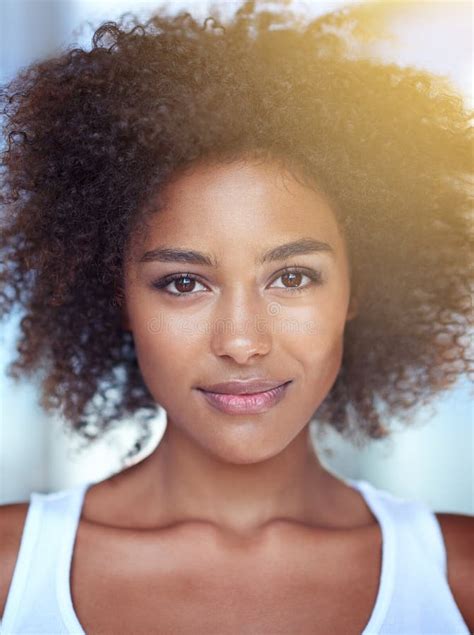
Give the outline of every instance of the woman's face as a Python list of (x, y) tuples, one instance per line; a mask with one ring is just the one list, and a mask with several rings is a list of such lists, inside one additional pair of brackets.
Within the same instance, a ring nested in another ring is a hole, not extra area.
[[(125, 269), (125, 309), (124, 326), (133, 332), (139, 366), (145, 382), (154, 399), (166, 409), (169, 426), (175, 426), (210, 455), (230, 463), (254, 463), (277, 455), (304, 429), (334, 383), (341, 364), (344, 326), (351, 317), (348, 255), (331, 208), (319, 193), (302, 185), (276, 164), (245, 161), (228, 164), (196, 164), (191, 171), (183, 172), (165, 188), (166, 206), (151, 217), (149, 226)], [(240, 408), (238, 413), (222, 410), (199, 389), (223, 382), (248, 378), (269, 379), (279, 384), (289, 382), (279, 394), (280, 400), (272, 405), (252, 398), (215, 398)]]

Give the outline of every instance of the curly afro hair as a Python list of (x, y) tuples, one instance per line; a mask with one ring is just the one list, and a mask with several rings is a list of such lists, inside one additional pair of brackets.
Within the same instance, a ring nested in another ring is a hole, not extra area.
[(472, 285), (471, 179), (472, 161), (471, 113), (447, 80), (423, 71), (355, 54), (349, 44), (356, 30), (346, 10), (307, 20), (289, 10), (262, 10), (249, 0), (225, 21), (216, 11), (201, 24), (186, 11), (170, 15), (161, 7), (143, 24), (133, 13), (100, 25), (93, 34), (91, 50), (72, 48), (26, 67), (0, 90), (5, 137), (0, 190), (2, 209), (0, 315), (5, 318), (16, 304), (23, 309), (16, 357), (6, 371), (14, 379), (41, 371), (41, 407), (61, 414), (69, 431), (76, 431), (86, 445), (125, 418), (132, 418), (140, 433), (127, 458), (136, 456), (150, 436), (150, 421), (159, 411), (140, 374), (131, 333), (122, 328), (123, 272), (128, 246), (153, 212), (148, 204), (178, 169), (197, 160), (230, 161), (250, 155), (280, 160), (298, 177), (327, 195), (347, 242), (359, 314), (345, 326), (343, 364), (332, 388), (313, 419), (334, 429), (356, 444), (389, 436), (394, 416), (409, 425), (415, 409), (454, 385), (461, 374), (471, 378), (472, 360), (469, 356)]

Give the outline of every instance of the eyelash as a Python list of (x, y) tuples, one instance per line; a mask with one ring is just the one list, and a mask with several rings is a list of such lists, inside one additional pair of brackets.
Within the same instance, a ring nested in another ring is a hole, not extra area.
[[(320, 271), (297, 267), (288, 267), (281, 271), (276, 277), (273, 282), (288, 274), (302, 274), (310, 279), (312, 283), (297, 287), (277, 287), (292, 293), (297, 293), (306, 290), (311, 284), (320, 285), (322, 282), (322, 275)], [(152, 283), (152, 286), (158, 290), (173, 296), (176, 297), (190, 296), (195, 294), (196, 292), (192, 292), (177, 293), (166, 290), (166, 287), (175, 281), (184, 278), (201, 283), (197, 277), (186, 273), (181, 274), (175, 274), (167, 276)]]

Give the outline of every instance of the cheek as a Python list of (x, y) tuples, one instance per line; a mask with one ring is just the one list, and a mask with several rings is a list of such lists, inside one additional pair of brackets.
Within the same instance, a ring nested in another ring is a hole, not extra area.
[(329, 294), (325, 297), (321, 294), (313, 306), (306, 308), (304, 314), (299, 314), (298, 325), (298, 332), (291, 335), (285, 335), (281, 341), (286, 350), (287, 355), (299, 361), (305, 380), (319, 395), (330, 388), (336, 379), (342, 361), (345, 321), (345, 298), (337, 302)]
[(306, 337), (299, 342), (300, 358), (305, 368), (305, 373), (307, 377), (320, 381), (324, 378), (330, 378), (337, 374), (342, 360), (343, 346), (343, 337), (338, 331), (326, 332), (316, 329), (316, 331), (311, 337)]
[(179, 382), (175, 382), (177, 377), (184, 378), (193, 366), (194, 352), (199, 338), (194, 337), (191, 327), (185, 321), (178, 319), (170, 319), (163, 311), (149, 310), (142, 303), (140, 313), (133, 316), (133, 335), (138, 364), (145, 383), (156, 401), (163, 403), (163, 396), (179, 389)]
[(162, 330), (158, 332), (155, 330), (149, 334), (143, 339), (140, 347), (142, 356), (147, 357), (157, 363), (161, 360), (176, 368), (182, 360), (188, 359), (188, 364), (192, 350), (192, 340), (183, 333), (173, 333), (168, 330)]
[(284, 334), (283, 340), (295, 351), (299, 352), (303, 358), (309, 358), (316, 362), (334, 354), (341, 344), (346, 323), (346, 315), (348, 298), (342, 285), (333, 284), (317, 294), (309, 301), (292, 311), (287, 312), (278, 327), (278, 332)]

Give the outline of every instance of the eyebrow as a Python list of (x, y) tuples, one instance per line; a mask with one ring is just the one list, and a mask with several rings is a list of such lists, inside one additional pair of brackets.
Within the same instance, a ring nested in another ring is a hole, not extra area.
[[(303, 238), (294, 241), (273, 247), (262, 254), (257, 260), (257, 264), (262, 265), (268, 262), (280, 261), (296, 255), (305, 255), (317, 253), (326, 253), (334, 257), (334, 249), (329, 243), (310, 238)], [(174, 248), (163, 246), (151, 250), (144, 253), (138, 262), (180, 262), (197, 265), (203, 265), (218, 268), (218, 263), (212, 255), (193, 250)]]

